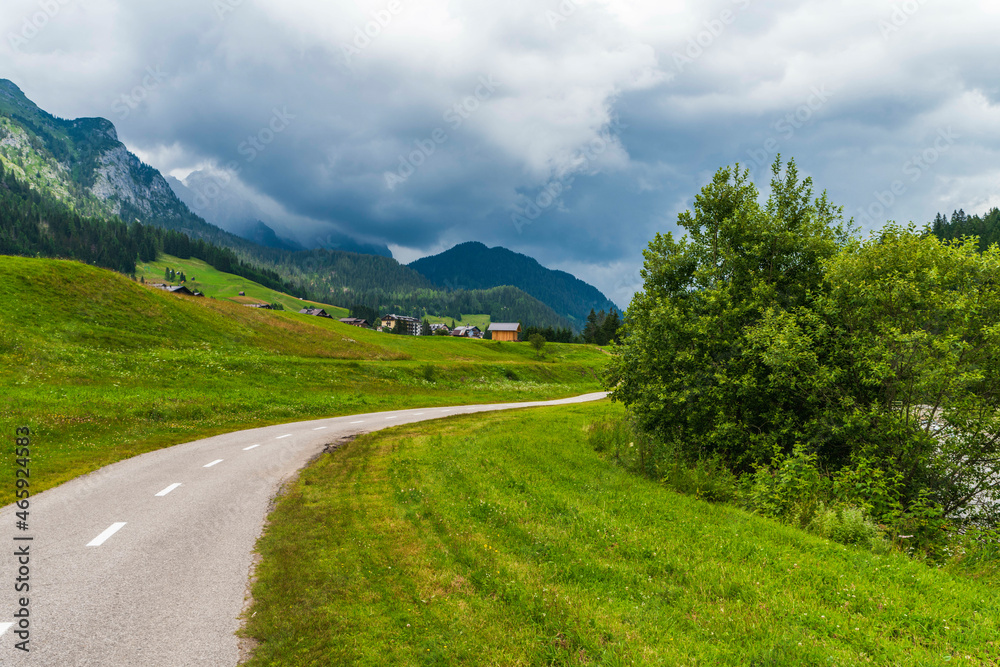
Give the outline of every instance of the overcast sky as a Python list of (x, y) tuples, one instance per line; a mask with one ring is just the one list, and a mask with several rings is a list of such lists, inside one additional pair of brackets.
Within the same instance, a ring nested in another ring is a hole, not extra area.
[(1000, 48), (1000, 1), (971, 0), (883, 2), (868, 0), (630, 0), (449, 0), (171, 0), (5, 0), (0, 23), (0, 78), (10, 78), (41, 107), (61, 117), (103, 116), (116, 123), (122, 141), (154, 167), (184, 180), (195, 169), (285, 217), (291, 226), (320, 224), (389, 245), (398, 259), (408, 261), (470, 239), (505, 246), (593, 283), (624, 307), (638, 284), (642, 250), (656, 232), (675, 230), (675, 219), (717, 168), (738, 162), (752, 167), (763, 185), (776, 152), (796, 159), (800, 169), (867, 229), (893, 220), (925, 223), (939, 211), (982, 212), (1000, 203)]

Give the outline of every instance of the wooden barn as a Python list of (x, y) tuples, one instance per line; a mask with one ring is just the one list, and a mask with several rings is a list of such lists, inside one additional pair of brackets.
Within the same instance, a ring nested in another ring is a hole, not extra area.
[(497, 341), (517, 342), (522, 332), (521, 324), (517, 323), (491, 323), (487, 329), (492, 335), (492, 340)]

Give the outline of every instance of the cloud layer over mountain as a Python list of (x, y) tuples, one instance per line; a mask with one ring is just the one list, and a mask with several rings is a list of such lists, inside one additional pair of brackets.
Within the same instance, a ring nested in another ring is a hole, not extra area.
[(195, 184), (207, 200), (237, 190), (305, 236), (349, 234), (366, 243), (388, 244), (404, 262), (469, 239), (508, 247), (592, 282), (624, 306), (637, 284), (642, 249), (656, 231), (668, 231), (715, 169), (738, 161), (752, 168), (763, 186), (774, 155), (795, 156), (802, 170), (869, 229), (890, 220), (926, 222), (938, 211), (981, 211), (1000, 202), (1000, 83), (995, 74), (1000, 7), (990, 2), (872, 2), (868, 0), (683, 2), (668, 0), (513, 0), (501, 4), (461, 0), (360, 0), (322, 4), (304, 0), (186, 0), (169, 3), (132, 3), (121, 0), (8, 0), (0, 22), (0, 76), (13, 79), (39, 106), (65, 117), (104, 116), (117, 123), (122, 140), (154, 167)]

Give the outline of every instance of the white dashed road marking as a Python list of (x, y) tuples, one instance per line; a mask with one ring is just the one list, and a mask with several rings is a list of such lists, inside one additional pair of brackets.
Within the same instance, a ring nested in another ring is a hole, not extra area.
[(313, 431), (323, 430), (327, 429), (327, 427), (323, 426), (323, 427), (314, 428)]
[(398, 417), (396, 416), (389, 416), (384, 418), (387, 420), (395, 419)]
[(89, 547), (96, 547), (100, 546), (108, 539), (126, 525), (126, 522), (119, 522), (113, 524), (107, 529), (86, 545)]
[(164, 489), (155, 495), (157, 497), (161, 497), (165, 496), (177, 488), (181, 486), (181, 483), (174, 483)]
[(352, 424), (359, 424), (364, 423), (364, 420), (359, 421), (349, 422)]
[(218, 463), (222, 463), (223, 459), (219, 459), (202, 466), (205, 468), (209, 468), (218, 464)]
[(243, 451), (248, 451), (256, 448), (260, 446), (259, 444), (256, 444), (252, 445), (243, 449)]
[(0, 623), (0, 636), (2, 636), (8, 629), (14, 625), (13, 623), (8, 622), (6, 623)]
[(279, 436), (275, 439), (281, 439), (289, 437), (291, 437), (292, 434), (284, 434), (286, 435)]

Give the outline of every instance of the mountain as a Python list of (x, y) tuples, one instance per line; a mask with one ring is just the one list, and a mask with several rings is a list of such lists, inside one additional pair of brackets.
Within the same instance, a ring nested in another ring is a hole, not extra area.
[(253, 225), (239, 234), (243, 238), (245, 238), (259, 245), (271, 248), (283, 249), (293, 251), (299, 251), (305, 249), (296, 242), (289, 239), (279, 237), (273, 229), (261, 221), (257, 221)]
[(551, 307), (558, 314), (572, 321), (576, 329), (582, 329), (591, 310), (602, 311), (618, 310), (617, 306), (596, 288), (568, 273), (545, 268), (531, 257), (500, 247), (489, 248), (481, 243), (468, 241), (440, 254), (414, 261), (408, 265), (439, 287), (450, 289), (485, 289), (507, 285), (517, 287)]
[(442, 289), (413, 269), (381, 254), (362, 254), (345, 250), (339, 238), (326, 239), (339, 249), (298, 250), (270, 226), (258, 220), (248, 221), (244, 239), (205, 221), (180, 200), (166, 179), (155, 169), (143, 163), (120, 142), (112, 122), (99, 118), (62, 120), (38, 108), (11, 81), (0, 81), (0, 253), (76, 259), (126, 273), (133, 273), (137, 256), (147, 261), (159, 253), (204, 260), (221, 271), (235, 273), (270, 286), (318, 301), (348, 308), (358, 305), (406, 315), (488, 313), (493, 319), (518, 320), (532, 326), (566, 328), (573, 323), (537, 299), (514, 287), (466, 290)]

